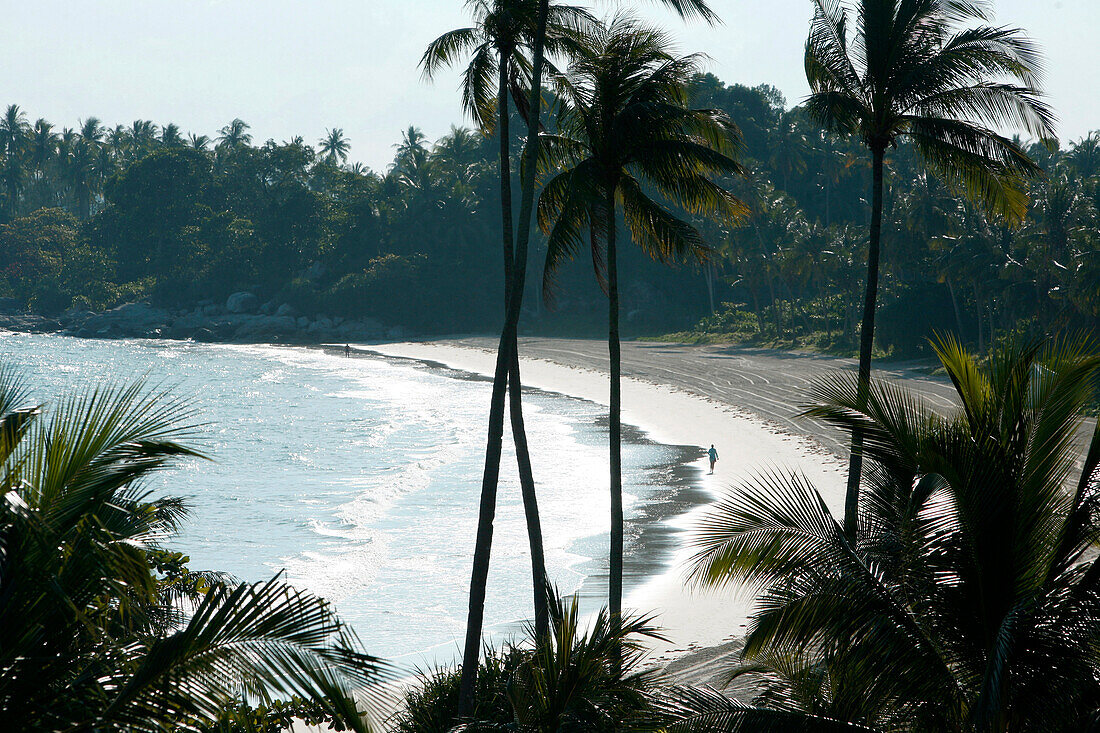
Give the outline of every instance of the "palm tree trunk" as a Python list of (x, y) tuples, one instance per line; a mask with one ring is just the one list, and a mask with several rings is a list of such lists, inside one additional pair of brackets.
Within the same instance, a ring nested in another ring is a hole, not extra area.
[(513, 352), (509, 375), (509, 391), (511, 423), (517, 458), (525, 516), (527, 526), (532, 569), (533, 594), (536, 637), (541, 640), (549, 638), (548, 583), (545, 567), (545, 558), (540, 516), (522, 410), (522, 391), (518, 353), (518, 349)]
[[(622, 499), (621, 438), (621, 363), (619, 325), (619, 303), (617, 265), (615, 205), (614, 186), (610, 186), (604, 211), (607, 218), (607, 272), (609, 307), (610, 408), (609, 413), (610, 478), (611, 518), (609, 573), (609, 610), (613, 636), (617, 636), (622, 621), (624, 521)], [(612, 660), (613, 670), (617, 674), (621, 661), (621, 649), (615, 648)]]
[[(884, 148), (876, 145), (872, 149), (873, 161), (872, 206), (867, 266), (867, 278), (860, 338), (860, 351), (858, 373), (858, 399), (861, 404), (865, 402), (869, 393), (871, 360), (874, 332), (874, 320), (878, 286), (882, 216)], [(855, 537), (858, 515), (858, 500), (862, 469), (863, 431), (856, 428), (852, 433), (851, 451), (845, 503), (844, 530), (849, 537)]]
[(471, 579), (469, 607), (458, 703), (458, 718), (468, 717), (473, 708), (481, 643), (485, 598), (493, 529), (503, 427), (505, 391), (513, 355), (516, 351), (517, 329), (524, 289), (534, 196), (534, 180), (539, 141), (539, 120), (541, 116), (542, 72), (549, 0), (540, 0), (533, 46), (533, 64), (527, 144), (525, 148), (520, 210), (514, 260), (515, 264), (513, 283), (510, 289), (505, 321), (499, 343), (494, 378), (478, 528)]
[[(521, 490), (527, 526), (532, 567), (533, 601), (536, 635), (543, 639), (549, 634), (544, 547), (536, 494), (522, 408), (522, 387), (517, 343), (509, 366), (508, 387), (510, 418), (517, 460)], [(498, 112), (498, 133), (500, 137), (499, 157), (505, 285), (505, 308), (510, 300), (515, 278), (510, 160), (508, 53), (502, 52), (499, 59)]]

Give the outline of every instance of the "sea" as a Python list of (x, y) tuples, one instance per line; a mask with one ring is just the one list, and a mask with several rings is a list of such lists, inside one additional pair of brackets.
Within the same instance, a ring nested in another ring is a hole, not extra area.
[[(184, 422), (194, 426), (190, 440), (208, 459), (190, 459), (154, 477), (147, 486), (153, 494), (185, 497), (190, 517), (166, 546), (187, 553), (192, 568), (225, 571), (241, 582), (260, 582), (282, 572), (290, 583), (329, 599), (372, 653), (412, 668), (448, 663), (461, 654), (492, 382), (485, 378), (432, 363), (388, 358), (362, 351), (346, 359), (341, 348), (198, 344), (178, 341), (104, 340), (0, 332), (0, 361), (22, 373), (36, 401), (45, 405), (98, 387), (144, 381), (147, 389), (184, 398), (191, 409)], [(608, 516), (607, 424), (604, 406), (560, 394), (530, 390), (524, 401), (550, 580), (562, 594), (578, 593), (589, 610), (597, 608), (606, 592)], [(666, 521), (700, 500), (699, 447), (662, 445), (627, 427), (623, 455), (627, 516), (626, 591), (666, 569), (678, 538)], [(489, 639), (498, 644), (523, 634), (532, 601), (528, 542), (512, 447), (507, 429), (485, 617)]]

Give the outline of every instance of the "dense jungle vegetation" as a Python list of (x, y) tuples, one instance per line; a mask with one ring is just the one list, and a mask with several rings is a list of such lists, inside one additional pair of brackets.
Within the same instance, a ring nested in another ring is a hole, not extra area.
[[(489, 331), (500, 319), (499, 195), (494, 140), (459, 126), (433, 144), (414, 126), (403, 132), (388, 170), (379, 173), (348, 162), (350, 143), (338, 128), (312, 146), (302, 139), (255, 142), (246, 123), (235, 119), (212, 138), (144, 120), (107, 129), (94, 116), (61, 130), (12, 104), (0, 120), (0, 293), (12, 307), (50, 315), (74, 307), (98, 310), (142, 297), (169, 307), (223, 299), (244, 289), (313, 314), (371, 317), (426, 333)], [(751, 205), (752, 215), (736, 229), (699, 221), (714, 251), (710, 264), (667, 269), (633, 248), (622, 253), (623, 332), (635, 336), (676, 332), (682, 339), (806, 345), (851, 352), (857, 340), (869, 204), (870, 158), (858, 142), (827, 136), (773, 87), (728, 85), (710, 74), (698, 77), (692, 91), (696, 105), (724, 110), (741, 127), (746, 178), (729, 180), (729, 188)], [(879, 349), (903, 355), (921, 351), (931, 331), (954, 331), (981, 351), (1001, 334), (1017, 331), (1038, 334), (1069, 328), (1098, 329), (1100, 318), (1100, 134), (1060, 146), (1051, 141), (1031, 143), (1027, 150), (1047, 174), (1032, 184), (1030, 212), (1022, 222), (993, 219), (927, 173), (904, 143), (888, 157)], [(540, 272), (533, 272), (522, 326), (527, 332), (588, 335), (603, 331), (602, 298), (585, 262), (574, 262), (557, 275), (557, 295), (549, 309), (538, 296)], [(536, 241), (536, 270), (545, 245)]]

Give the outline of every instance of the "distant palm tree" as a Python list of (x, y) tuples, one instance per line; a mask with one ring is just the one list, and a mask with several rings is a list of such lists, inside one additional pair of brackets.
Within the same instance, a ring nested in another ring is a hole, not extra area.
[(53, 205), (50, 181), (47, 180), (47, 173), (58, 159), (58, 135), (54, 132), (52, 124), (45, 120), (40, 118), (35, 123), (30, 133), (29, 146), (29, 153), (26, 161), (30, 167), (39, 198), (39, 202), (49, 202), (45, 205)]
[(161, 128), (160, 143), (167, 147), (181, 147), (185, 145), (185, 140), (180, 130), (179, 126), (174, 123), (170, 123)]
[(97, 145), (102, 142), (107, 133), (99, 119), (93, 116), (87, 118), (80, 123), (79, 137), (86, 142), (93, 145)]
[(102, 179), (97, 174), (99, 161), (99, 150), (106, 133), (98, 118), (90, 117), (81, 123), (80, 131), (73, 136), (71, 142), (67, 147), (69, 154), (66, 163), (68, 178), (75, 195), (78, 216), (84, 219), (91, 217), (92, 203)]
[(208, 149), (210, 142), (210, 136), (193, 133), (189, 135), (188, 144), (192, 149), (204, 151)]
[(748, 213), (744, 204), (715, 181), (716, 177), (744, 173), (734, 158), (740, 132), (723, 112), (688, 108), (686, 87), (698, 71), (700, 56), (672, 56), (667, 35), (620, 14), (607, 25), (598, 27), (565, 73), (554, 79), (562, 110), (558, 120), (559, 134), (545, 135), (543, 167), (556, 172), (544, 186), (538, 204), (539, 225), (548, 236), (543, 292), (549, 297), (557, 270), (583, 248), (590, 247), (598, 281), (609, 297), (610, 404), (610, 485), (612, 510), (609, 586), (609, 608), (613, 621), (621, 617), (624, 522), (622, 502), (619, 294), (617, 219), (621, 210), (632, 240), (650, 256), (666, 263), (684, 259), (705, 260), (710, 249), (694, 226), (662, 202), (686, 209), (690, 214), (713, 216), (730, 225), (740, 220)]
[(120, 161), (125, 159), (131, 146), (130, 143), (130, 132), (124, 125), (118, 124), (107, 132), (105, 139), (106, 144), (110, 147), (114, 156)]
[(477, 133), (467, 128), (452, 125), (449, 133), (440, 139), (433, 148), (432, 157), (443, 166), (456, 181), (463, 183), (469, 183), (482, 161), (480, 138)]
[[(421, 67), (429, 80), (442, 67), (457, 64), (461, 54), (471, 58), (463, 75), (462, 90), (463, 109), (475, 120), (484, 135), (497, 131), (499, 139), (498, 157), (504, 267), (505, 311), (511, 299), (516, 279), (514, 220), (512, 207), (510, 99), (524, 112), (527, 107), (525, 75), (532, 65), (530, 56), (534, 46), (540, 9), (539, 0), (469, 0), (468, 5), (474, 16), (474, 26), (449, 32), (432, 42), (421, 59)], [(548, 613), (543, 589), (546, 583), (543, 541), (533, 476), (522, 411), (522, 388), (518, 348), (510, 347), (512, 352), (508, 370), (511, 424), (517, 456), (532, 562), (535, 625), (541, 635), (548, 633)], [(545, 34), (541, 38), (545, 54), (563, 51), (592, 18), (587, 12), (572, 6), (548, 3)], [(499, 471), (499, 444), (493, 442), (492, 455), (487, 457), (489, 480), (494, 492)]]
[(334, 164), (341, 164), (346, 162), (350, 148), (350, 143), (344, 134), (342, 128), (334, 128), (327, 131), (325, 137), (320, 140), (318, 150), (323, 158)]
[[(1017, 126), (1043, 139), (1053, 137), (1053, 115), (1040, 98), (1037, 77), (1041, 64), (1036, 50), (1018, 29), (987, 26), (987, 3), (922, 0), (815, 0), (815, 12), (805, 50), (805, 70), (812, 93), (804, 105), (810, 117), (835, 133), (859, 136), (872, 154), (871, 214), (866, 286), (860, 340), (859, 375), (864, 388), (869, 383), (880, 260), (885, 156), (899, 139), (908, 139), (924, 162), (949, 184), (986, 203), (991, 210), (1018, 220), (1025, 213), (1027, 201), (1024, 179), (1039, 171), (1018, 144), (994, 131), (996, 127)], [(846, 530), (854, 533), (862, 462), (862, 438), (858, 430), (852, 437), (845, 519)]]
[(1100, 132), (1092, 131), (1085, 137), (1073, 143), (1068, 157), (1071, 164), (1080, 176), (1087, 178), (1100, 174)]
[(3, 162), (0, 174), (3, 178), (3, 186), (5, 194), (5, 209), (9, 218), (13, 218), (17, 215), (20, 199), (25, 183), (25, 157), (29, 127), (24, 112), (15, 104), (8, 106), (0, 120), (0, 151), (3, 155)]
[(420, 128), (411, 125), (402, 132), (402, 142), (392, 145), (396, 152), (391, 168), (398, 173), (408, 173), (424, 166), (428, 158), (427, 138)]
[[(950, 338), (935, 344), (940, 361), (956, 390), (956, 407), (948, 414), (899, 385), (876, 382), (866, 391), (855, 374), (843, 373), (820, 380), (812, 389), (808, 416), (865, 436), (867, 471), (855, 536), (846, 532), (805, 477), (772, 474), (731, 492), (702, 520), (695, 540), (694, 578), (709, 587), (744, 583), (764, 590), (747, 636), (742, 674), (763, 674), (770, 684), (760, 711), (729, 711), (724, 723), (705, 730), (842, 730), (798, 721), (806, 714), (886, 732), (963, 731), (970, 733), (1094, 730), (1100, 711), (1100, 686), (1095, 649), (1100, 641), (1100, 565), (1094, 549), (1100, 502), (1100, 429), (1094, 429), (1090, 446), (1081, 451), (1080, 430), (1100, 372), (1100, 356), (1081, 342), (1009, 346), (993, 354), (985, 365)], [(787, 728), (764, 727), (762, 719), (786, 718)]]
[(217, 141), (218, 147), (230, 150), (234, 150), (248, 145), (252, 142), (252, 137), (247, 131), (251, 127), (241, 119), (237, 118), (221, 129)]
[(129, 131), (129, 150), (132, 160), (139, 160), (156, 147), (158, 126), (150, 120), (135, 120), (132, 124)]
[(363, 652), (355, 637), (325, 601), (287, 586), (278, 577), (265, 583), (237, 585), (219, 574), (193, 571), (159, 543), (176, 531), (187, 512), (180, 499), (152, 495), (142, 484), (161, 469), (196, 453), (181, 442), (192, 434), (178, 422), (190, 414), (182, 402), (147, 393), (139, 384), (124, 389), (98, 388), (59, 402), (47, 417), (39, 408), (24, 406), (26, 393), (10, 370), (0, 369), (0, 470), (4, 500), (0, 504), (0, 703), (7, 729), (64, 731), (107, 730), (159, 731), (195, 727), (214, 718), (242, 693), (258, 697), (299, 695), (310, 699), (347, 726), (366, 731), (351, 693), (384, 677), (380, 663)]

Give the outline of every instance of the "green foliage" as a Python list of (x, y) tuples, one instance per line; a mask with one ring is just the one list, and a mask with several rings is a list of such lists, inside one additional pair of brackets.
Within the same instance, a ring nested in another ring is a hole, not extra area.
[[(382, 320), (426, 331), (479, 332), (497, 327), (501, 300), (499, 183), (492, 163), (500, 141), (459, 128), (433, 144), (416, 133), (397, 149), (391, 169), (375, 172), (340, 162), (341, 135), (314, 148), (300, 141), (253, 143), (245, 123), (234, 120), (216, 142), (196, 135), (184, 154), (151, 121), (105, 130), (96, 122), (59, 134), (47, 120), (31, 121), (16, 107), (8, 121), (20, 155), (10, 161), (0, 148), (0, 178), (11, 172), (11, 186), (0, 181), (0, 219), (9, 224), (43, 209), (62, 208), (78, 221), (69, 258), (29, 285), (5, 274), (25, 261), (0, 252), (0, 290), (42, 310), (64, 309), (76, 298), (98, 310), (140, 297), (180, 306), (249, 289), (264, 299), (283, 298), (310, 316), (338, 306), (340, 314), (379, 317), (370, 298), (326, 299), (345, 275), (361, 276), (381, 256), (422, 257), (409, 293), (388, 301), (414, 304), (415, 318), (399, 311)], [(690, 84), (688, 106), (722, 111), (742, 130), (739, 159), (752, 178), (719, 177), (752, 211), (742, 226), (730, 227), (703, 216), (685, 216), (709, 249), (707, 266), (668, 269), (639, 248), (620, 248), (624, 334), (693, 330), (710, 339), (745, 340), (744, 333), (692, 328), (724, 302), (742, 303), (760, 322), (756, 343), (822, 346), (849, 353), (856, 345), (867, 242), (869, 156), (860, 140), (824, 132), (803, 106), (790, 109), (772, 87), (729, 84), (704, 74)], [(886, 248), (878, 303), (885, 311), (945, 327), (982, 352), (1019, 323), (1031, 323), (1035, 335), (1071, 328), (1100, 329), (1100, 305), (1093, 285), (1100, 271), (1100, 173), (1097, 134), (1052, 150), (1036, 144), (1024, 150), (1048, 175), (1024, 185), (1032, 206), (1022, 223), (991, 215), (930, 174), (923, 151), (903, 136), (888, 155), (883, 238)], [(555, 309), (524, 313), (525, 330), (561, 334), (596, 334), (606, 329), (599, 289), (592, 287), (589, 257), (558, 268)], [(880, 348), (900, 354), (918, 350), (932, 329), (915, 322), (914, 327), (881, 333)], [(182, 200), (168, 209), (134, 185), (116, 202), (116, 186), (141, 179), (157, 191), (175, 186)], [(147, 225), (170, 250), (154, 264), (155, 243), (142, 234)], [(547, 133), (568, 132), (551, 117)], [(536, 237), (531, 247), (544, 256), (545, 241)]]
[(68, 307), (69, 303), (60, 281), (60, 275), (78, 259), (79, 226), (77, 220), (61, 208), (40, 209), (25, 217), (17, 218), (0, 227), (0, 262), (5, 263), (3, 274), (13, 296), (31, 305), (42, 312), (53, 313)]
[(696, 329), (699, 332), (707, 334), (728, 334), (748, 337), (759, 332), (760, 328), (759, 322), (755, 315), (748, 311), (744, 310), (744, 304), (736, 304), (724, 302), (715, 313), (701, 320)]
[(5, 725), (14, 730), (58, 731), (118, 728), (140, 733), (213, 721), (243, 695), (269, 703), (273, 697), (308, 699), (317, 710), (359, 731), (365, 730), (350, 690), (367, 688), (382, 675), (380, 663), (363, 652), (357, 640), (324, 600), (296, 590), (275, 578), (265, 583), (238, 584), (219, 574), (189, 570), (185, 557), (162, 546), (187, 515), (181, 499), (151, 496), (142, 486), (151, 474), (199, 453), (185, 444), (193, 435), (184, 423), (192, 416), (185, 402), (148, 393), (140, 383), (120, 390), (102, 386), (61, 400), (48, 412), (24, 405), (26, 393), (11, 372), (0, 369), (0, 703)]
[[(475, 709), (471, 719), (454, 728), (458, 702), (460, 671), (443, 669), (421, 674), (417, 685), (406, 693), (404, 709), (393, 722), (398, 733), (442, 733), (453, 730), (473, 733), (477, 731), (525, 731), (531, 733), (602, 733), (655, 730), (665, 719), (655, 704), (660, 675), (652, 668), (643, 669), (644, 651), (640, 643), (645, 637), (660, 638), (647, 618), (625, 617), (617, 629), (604, 609), (590, 623), (582, 625), (576, 599), (562, 600), (553, 594), (549, 605), (550, 636), (538, 642), (533, 627), (525, 644), (508, 645), (501, 651), (488, 649), (480, 666), (477, 681)], [(617, 648), (622, 650), (622, 664), (617, 668), (612, 661)]]
[(1100, 430), (1094, 430), (1091, 444), (1082, 454), (1079, 437), (1085, 410), (1100, 380), (1100, 357), (1083, 341), (1006, 346), (983, 365), (951, 338), (936, 342), (935, 350), (957, 393), (956, 408), (945, 414), (899, 385), (879, 382), (862, 398), (855, 374), (842, 373), (823, 378), (812, 389), (813, 404), (805, 414), (848, 432), (863, 431), (866, 469), (862, 480), (859, 521), (854, 538), (845, 534), (807, 478), (772, 473), (731, 492), (704, 518), (695, 537), (694, 579), (708, 587), (742, 582), (762, 591), (737, 675), (757, 675), (767, 683), (755, 709), (725, 710), (718, 730), (784, 729), (747, 726), (746, 721), (806, 719), (806, 731), (854, 724), (881, 731), (1080, 731), (1097, 722), (1100, 625), (1100, 564), (1094, 552), (1100, 496)]
[[(452, 730), (457, 712), (461, 674), (461, 668), (439, 668), (419, 673), (416, 682), (405, 694), (402, 710), (392, 722), (396, 733), (447, 733)], [(472, 718), (485, 724), (503, 727), (513, 722), (514, 717), (508, 695), (510, 680), (529, 653), (515, 646), (508, 646), (500, 651), (488, 646), (482, 655), (476, 682)]]
[(336, 282), (326, 297), (330, 311), (339, 315), (348, 315), (365, 312), (375, 314), (381, 319), (390, 322), (401, 322), (403, 318), (419, 324), (425, 320), (424, 306), (417, 303), (412, 295), (415, 291), (419, 272), (424, 266), (427, 258), (423, 255), (405, 255), (387, 254), (371, 260), (364, 270), (346, 275)]

